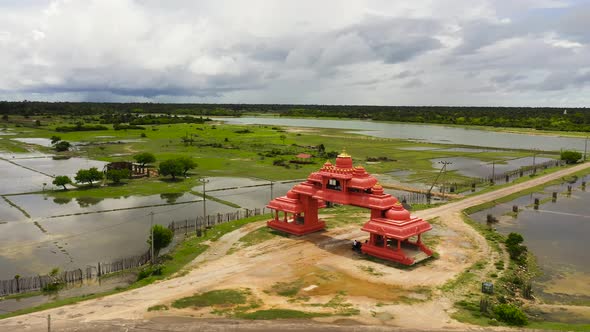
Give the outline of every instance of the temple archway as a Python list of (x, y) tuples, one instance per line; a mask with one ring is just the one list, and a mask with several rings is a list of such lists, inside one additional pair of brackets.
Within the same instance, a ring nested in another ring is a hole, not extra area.
[(397, 262), (407, 265), (411, 265), (431, 256), (433, 252), (422, 243), (422, 234), (432, 229), (431, 225), (422, 219), (412, 216), (394, 196), (385, 193), (382, 187), (375, 178), (366, 172), (364, 168), (360, 166), (354, 167), (351, 156), (343, 152), (336, 159), (336, 165), (326, 162), (319, 171), (311, 173), (305, 182), (296, 185), (284, 196), (273, 199), (267, 206), (274, 211), (273, 218), (267, 222), (269, 228), (300, 236), (325, 229), (325, 222), (319, 219), (318, 210), (326, 206), (325, 202), (362, 207), (370, 209), (370, 218), (360, 229), (369, 233), (369, 240), (362, 245), (361, 251), (366, 254), (380, 258)]

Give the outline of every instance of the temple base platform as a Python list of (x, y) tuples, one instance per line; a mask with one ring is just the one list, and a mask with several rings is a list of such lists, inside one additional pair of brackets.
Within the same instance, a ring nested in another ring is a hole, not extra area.
[(362, 253), (382, 259), (396, 262), (405, 265), (413, 265), (432, 256), (432, 251), (422, 244), (423, 243), (417, 244), (408, 242), (404, 242), (404, 244), (400, 250), (380, 246), (376, 246), (369, 243), (363, 244), (361, 248)]
[(300, 224), (293, 222), (288, 222), (273, 220), (267, 221), (267, 226), (273, 229), (298, 236), (300, 236), (319, 231), (324, 230), (326, 226), (324, 221), (319, 221), (315, 223), (309, 224)]

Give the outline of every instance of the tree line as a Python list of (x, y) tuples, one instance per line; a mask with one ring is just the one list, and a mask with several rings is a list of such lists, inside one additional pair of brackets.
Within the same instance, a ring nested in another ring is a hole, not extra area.
[[(469, 107), (433, 106), (378, 106), (356, 105), (300, 105), (278, 104), (171, 104), (149, 103), (80, 103), (58, 102), (33, 102), (29, 101), (17, 102), (0, 101), (0, 114), (37, 115), (73, 115), (78, 116), (101, 115), (103, 123), (157, 124), (168, 121), (170, 123), (183, 120), (148, 117), (143, 118), (137, 115), (155, 113), (171, 115), (226, 116), (240, 116), (253, 113), (271, 114), (296, 117), (329, 117), (367, 119), (381, 121), (387, 121), (504, 127), (531, 128), (543, 130), (576, 131), (590, 131), (590, 110), (586, 108), (513, 107)], [(204, 119), (195, 118), (195, 123)]]

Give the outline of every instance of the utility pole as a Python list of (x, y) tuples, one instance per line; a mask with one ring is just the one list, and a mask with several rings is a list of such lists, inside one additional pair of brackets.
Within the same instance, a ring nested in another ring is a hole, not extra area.
[(51, 315), (47, 315), (47, 324), (48, 332), (51, 332)]
[(273, 200), (273, 189), (274, 181), (270, 180), (270, 200)]
[(584, 159), (582, 160), (586, 161), (587, 159), (587, 151), (588, 139), (588, 135), (585, 140), (584, 156)]
[(209, 181), (204, 178), (201, 178), (200, 180), (203, 184), (203, 218), (205, 219), (207, 218), (206, 209), (206, 183)]
[(491, 182), (494, 183), (495, 181), (495, 161), (496, 160), (492, 161), (492, 175)]
[(536, 149), (533, 149), (533, 174), (536, 174), (535, 159), (536, 161)]
[(151, 244), (150, 253), (151, 263), (153, 264), (155, 260), (154, 259), (154, 236), (153, 229), (154, 213), (152, 210), (150, 213), (151, 220), (150, 225), (150, 234)]
[[(443, 181), (441, 181), (442, 188), (441, 193), (442, 193), (442, 197), (444, 200), (444, 193), (445, 187), (444, 180), (445, 182), (447, 180), (446, 177), (447, 165), (449, 165), (453, 163), (451, 162), (443, 161), (439, 161), (439, 163), (443, 165), (442, 170), (441, 168), (441, 173), (439, 173), (439, 176), (442, 172), (443, 173), (443, 177), (444, 181)], [(431, 188), (432, 190), (432, 187)]]

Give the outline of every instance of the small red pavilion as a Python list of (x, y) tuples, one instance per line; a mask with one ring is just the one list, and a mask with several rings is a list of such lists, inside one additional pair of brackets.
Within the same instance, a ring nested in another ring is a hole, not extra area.
[(384, 192), (377, 179), (367, 173), (362, 166), (353, 167), (352, 157), (343, 152), (337, 157), (335, 166), (327, 161), (319, 171), (311, 173), (305, 182), (295, 185), (286, 195), (272, 200), (267, 206), (274, 211), (274, 218), (266, 223), (270, 228), (296, 235), (302, 235), (325, 229), (325, 222), (318, 218), (318, 209), (325, 207), (325, 202), (357, 206), (370, 209), (370, 219), (363, 225), (362, 230), (370, 234), (367, 242), (363, 244), (361, 249), (363, 253), (384, 259), (401, 263), (407, 265), (411, 265), (432, 255), (432, 251), (422, 243), (421, 235), (432, 228), (430, 224), (420, 218), (414, 217), (402, 206), (398, 199)]

